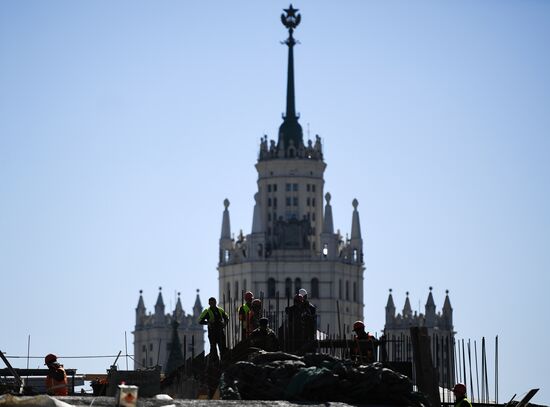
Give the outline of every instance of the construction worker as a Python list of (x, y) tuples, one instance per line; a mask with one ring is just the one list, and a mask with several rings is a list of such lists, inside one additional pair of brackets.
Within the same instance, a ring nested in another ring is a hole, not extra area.
[(455, 402), (454, 406), (457, 407), (472, 407), (471, 403), (466, 397), (466, 387), (465, 385), (461, 383), (457, 383), (453, 388), (453, 392), (455, 396)]
[(308, 299), (308, 294), (305, 289), (301, 288), (298, 293), (304, 298), (304, 306), (302, 318), (304, 327), (304, 340), (314, 340), (316, 336), (317, 327), (316, 322), (316, 308)]
[(256, 329), (259, 327), (259, 323), (262, 316), (262, 303), (260, 299), (254, 299), (252, 302), (251, 309), (248, 315), (248, 320), (247, 324), (248, 328), (247, 335), (248, 336)]
[(254, 300), (254, 296), (252, 292), (247, 291), (244, 296), (245, 303), (240, 306), (238, 310), (238, 316), (241, 323), (241, 340), (243, 340), (248, 337), (248, 335), (253, 331), (248, 326), (248, 315), (251, 310), (252, 306), (252, 301)]
[(199, 317), (199, 324), (208, 325), (208, 337), (210, 344), (210, 354), (216, 358), (218, 357), (217, 348), (218, 346), (220, 350), (220, 356), (223, 360), (227, 347), (226, 346), (226, 338), (224, 329), (229, 320), (229, 316), (222, 308), (217, 306), (216, 300), (213, 296), (208, 300), (209, 307), (203, 310)]
[(287, 319), (286, 320), (285, 345), (286, 351), (294, 351), (300, 348), (303, 344), (303, 329), (302, 318), (304, 307), (304, 300), (302, 295), (296, 294), (294, 297), (294, 301), (293, 305), (286, 308), (285, 311)]
[(269, 352), (274, 352), (279, 350), (279, 343), (276, 335), (274, 331), (268, 327), (268, 318), (262, 317), (259, 321), (259, 327), (252, 332), (249, 338), (251, 346), (259, 348)]
[(45, 358), (45, 365), (48, 367), (49, 371), (46, 378), (46, 390), (49, 395), (60, 396), (68, 396), (68, 384), (67, 375), (62, 365), (57, 362), (57, 356), (53, 354), (48, 354)]
[(362, 363), (372, 363), (376, 361), (376, 354), (375, 352), (376, 340), (373, 335), (365, 331), (365, 324), (361, 321), (356, 321), (353, 325), (353, 330), (355, 333), (354, 342), (354, 346), (352, 350), (352, 356), (357, 362)]

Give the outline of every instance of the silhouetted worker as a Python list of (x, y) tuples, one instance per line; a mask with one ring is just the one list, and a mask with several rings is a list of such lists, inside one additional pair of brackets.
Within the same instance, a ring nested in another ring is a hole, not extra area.
[(248, 315), (248, 330), (247, 335), (249, 336), (253, 331), (259, 327), (260, 320), (262, 316), (262, 304), (261, 300), (256, 298), (252, 302), (252, 306), (250, 311)]
[(274, 331), (268, 327), (268, 318), (262, 317), (259, 322), (259, 327), (252, 332), (249, 338), (251, 346), (259, 348), (269, 352), (274, 352), (279, 350), (279, 342), (276, 335)]
[(294, 301), (293, 305), (286, 308), (285, 310), (287, 318), (286, 322), (285, 345), (287, 351), (293, 351), (300, 348), (302, 345), (304, 336), (303, 331), (302, 316), (304, 308), (304, 300), (302, 295), (296, 294), (294, 297)]
[(360, 363), (372, 363), (376, 361), (376, 354), (375, 352), (376, 340), (373, 335), (365, 331), (365, 324), (361, 321), (356, 321), (353, 326), (353, 330), (356, 334), (354, 338), (354, 346), (352, 350), (352, 355), (353, 359)]
[(457, 407), (472, 407), (471, 403), (470, 402), (466, 397), (466, 387), (465, 385), (461, 383), (457, 383), (453, 388), (453, 392), (455, 396), (455, 402), (454, 406)]
[(305, 340), (314, 340), (316, 337), (317, 325), (316, 320), (317, 316), (316, 312), (316, 308), (308, 299), (308, 294), (305, 289), (301, 288), (298, 293), (303, 296), (304, 300), (304, 306), (302, 318), (303, 319), (304, 337)]
[(240, 306), (238, 312), (239, 321), (241, 322), (241, 340), (243, 340), (248, 337), (248, 336), (252, 331), (248, 325), (249, 312), (251, 311), (252, 307), (252, 302), (254, 298), (253, 292), (247, 291), (244, 296), (245, 303)]
[(224, 329), (229, 320), (227, 313), (220, 307), (216, 306), (216, 300), (213, 296), (208, 300), (209, 306), (199, 315), (199, 324), (208, 325), (208, 337), (210, 344), (210, 354), (218, 358), (217, 348), (219, 345), (220, 352), (220, 356), (223, 360), (226, 349), (226, 339)]
[(53, 354), (48, 354), (45, 358), (45, 364), (48, 368), (49, 371), (46, 378), (46, 390), (49, 395), (62, 396), (68, 396), (68, 382), (66, 373), (62, 365), (57, 362), (57, 356)]

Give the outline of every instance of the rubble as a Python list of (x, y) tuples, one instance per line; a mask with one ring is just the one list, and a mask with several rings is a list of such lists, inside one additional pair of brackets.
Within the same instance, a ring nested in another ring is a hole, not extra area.
[(251, 355), (247, 361), (238, 362), (230, 366), (224, 371), (220, 380), (220, 392), (222, 399), (237, 400), (286, 400), (300, 402), (325, 402), (329, 401), (356, 404), (406, 405), (420, 407), (429, 405), (427, 399), (420, 393), (413, 391), (412, 383), (407, 377), (385, 367), (380, 363), (356, 366), (352, 361), (339, 359), (323, 354), (309, 354), (298, 356), (281, 352), (267, 352), (261, 351)]

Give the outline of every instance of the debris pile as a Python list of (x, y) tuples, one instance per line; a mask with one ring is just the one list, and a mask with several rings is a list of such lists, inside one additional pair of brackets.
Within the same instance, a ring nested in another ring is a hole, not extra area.
[(302, 402), (319, 402), (334, 401), (355, 404), (386, 404), (424, 407), (430, 405), (421, 393), (414, 392), (412, 384), (407, 377), (384, 367), (381, 363), (355, 366), (353, 362), (348, 360), (341, 360), (325, 354), (309, 354), (298, 356), (282, 352), (261, 352), (250, 355), (249, 361), (241, 361), (229, 367), (223, 372), (220, 382), (220, 392), (222, 399), (242, 400), (286, 400)]

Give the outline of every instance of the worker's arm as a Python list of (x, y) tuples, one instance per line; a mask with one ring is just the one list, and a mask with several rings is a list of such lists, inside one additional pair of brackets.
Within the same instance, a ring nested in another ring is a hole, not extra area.
[(209, 315), (208, 310), (209, 309), (206, 309), (200, 314), (199, 319), (199, 324), (205, 325), (208, 324)]

